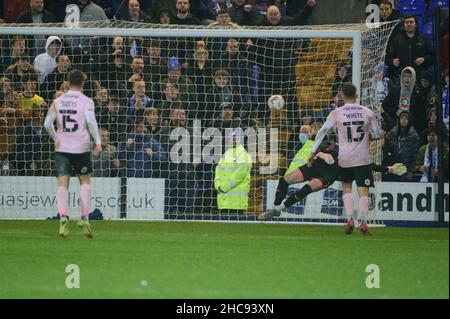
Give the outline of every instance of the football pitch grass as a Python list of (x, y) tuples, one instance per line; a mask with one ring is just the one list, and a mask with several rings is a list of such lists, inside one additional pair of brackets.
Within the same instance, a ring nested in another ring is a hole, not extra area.
[[(448, 229), (414, 228), (373, 228), (371, 237), (364, 237), (358, 229), (351, 235), (344, 235), (342, 227), (278, 224), (240, 223), (93, 221), (94, 239), (86, 239), (76, 225), (76, 221), (70, 220), (70, 236), (64, 240), (57, 236), (59, 221), (5, 221), (0, 222), (0, 298), (212, 298), (216, 299), (245, 298), (449, 298), (449, 254)], [(380, 274), (380, 288), (367, 289), (365, 279), (372, 273), (366, 272), (366, 267), (372, 264), (378, 265)], [(66, 289), (66, 279), (75, 273), (65, 271), (69, 264), (78, 265), (80, 274), (80, 289)]]

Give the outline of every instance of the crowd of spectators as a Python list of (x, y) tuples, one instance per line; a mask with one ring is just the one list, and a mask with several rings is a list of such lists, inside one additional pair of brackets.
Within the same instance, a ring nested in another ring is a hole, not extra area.
[[(312, 138), (333, 108), (343, 105), (341, 85), (352, 80), (351, 63), (347, 60), (337, 63), (328, 106), (318, 111), (298, 110), (296, 95), (295, 65), (299, 60), (295, 52), (308, 47), (308, 41), (296, 40), (216, 38), (212, 39), (116, 37), (61, 37), (56, 35), (27, 37), (19, 35), (1, 39), (0, 52), (0, 133), (9, 139), (7, 143), (0, 142), (0, 160), (7, 161), (22, 175), (53, 175), (51, 144), (41, 125), (46, 111), (51, 102), (67, 90), (66, 74), (73, 69), (81, 69), (89, 76), (83, 92), (94, 99), (104, 152), (100, 158), (94, 158), (94, 176), (161, 177), (169, 179), (171, 194), (168, 211), (181, 212), (191, 211), (196, 204), (195, 194), (211, 190), (213, 166), (195, 162), (176, 164), (169, 160), (169, 153), (176, 142), (170, 139), (171, 130), (179, 128), (191, 129), (193, 119), (201, 119), (204, 127), (214, 127), (222, 131), (228, 128), (266, 126), (270, 115), (265, 102), (271, 94), (282, 94), (286, 99), (292, 136), (285, 153), (289, 162), (303, 143), (295, 127), (307, 127)], [(448, 130), (448, 65), (444, 75), (443, 99), (438, 99), (432, 71), (437, 61), (433, 60), (433, 47), (428, 38), (420, 34), (417, 17), (400, 14), (388, 0), (378, 1), (382, 21), (401, 20), (390, 36), (385, 61), (376, 67), (376, 75), (370, 89), (383, 125), (382, 152), (385, 166), (402, 161), (409, 170), (405, 176), (391, 179), (405, 181), (432, 181), (441, 171), (436, 162), (437, 108), (443, 108), (445, 126)], [(201, 25), (205, 27), (236, 28), (240, 26), (285, 26), (309, 24), (317, 0), (280, 1), (258, 0), (97, 0), (53, 1), (29, 0), (29, 9), (17, 17), (17, 22), (37, 24), (64, 21), (71, 11), (65, 9), (68, 4), (79, 6), (81, 22), (112, 19), (144, 23)], [(448, 134), (446, 130), (446, 142), (443, 152), (448, 158)], [(448, 179), (448, 166), (443, 173)]]

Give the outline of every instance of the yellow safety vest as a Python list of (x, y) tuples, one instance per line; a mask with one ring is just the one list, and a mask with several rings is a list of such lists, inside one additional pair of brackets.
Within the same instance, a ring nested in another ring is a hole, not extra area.
[(311, 152), (314, 141), (310, 140), (307, 140), (301, 149), (297, 152), (292, 161), (288, 169), (285, 174), (286, 175), (290, 174), (291, 173), (297, 168), (307, 163), (309, 156)]
[(218, 193), (217, 201), (219, 209), (247, 210), (248, 206), (248, 195), (250, 187), (250, 173), (252, 166), (252, 162), (251, 157), (242, 145), (240, 145), (234, 148), (230, 148), (223, 156), (219, 162), (215, 170), (214, 186)]

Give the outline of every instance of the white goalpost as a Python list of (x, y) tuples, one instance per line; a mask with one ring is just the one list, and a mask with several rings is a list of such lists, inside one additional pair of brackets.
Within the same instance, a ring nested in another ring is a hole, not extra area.
[[(77, 67), (88, 75), (84, 93), (94, 99), (104, 147), (103, 157), (94, 159), (92, 212), (95, 208), (107, 219), (239, 221), (256, 221), (259, 214), (272, 205), (277, 181), (287, 170), (299, 148), (299, 136), (301, 126), (308, 125), (317, 130), (328, 114), (340, 101), (336, 94), (340, 72), (358, 88), (359, 102), (377, 112), (377, 104), (373, 88), (384, 60), (388, 39), (397, 22), (382, 23), (376, 28), (363, 24), (308, 26), (297, 27), (216, 29), (203, 26), (167, 26), (119, 21), (98, 21), (80, 24), (73, 28), (58, 24), (27, 25), (13, 24), (0, 24), (0, 46), (2, 56), (10, 57), (10, 65), (2, 66), (0, 77), (0, 163), (7, 168), (0, 177), (0, 219), (40, 219), (56, 215), (53, 145), (42, 128), (47, 108), (67, 87), (67, 72)], [(217, 203), (218, 194), (214, 184), (216, 166), (228, 147), (230, 131), (242, 129), (242, 141), (252, 158), (252, 167), (248, 184), (248, 207), (243, 209), (220, 210)], [(311, 195), (282, 214), (279, 222), (305, 222), (323, 224), (338, 224), (343, 221), (340, 183), (335, 183), (330, 188)], [(72, 183), (69, 196), (69, 215), (79, 216), (78, 187)], [(375, 186), (371, 195), (370, 223), (383, 225), (376, 203), (378, 190)], [(61, 45), (54, 53), (45, 47), (38, 47), (35, 39), (55, 36)], [(282, 111), (269, 111), (267, 99), (274, 94), (281, 94), (286, 102)], [(38, 54), (47, 54), (51, 69), (44, 69), (35, 62)], [(381, 145), (375, 142), (370, 148), (375, 163), (381, 162)], [(21, 51), (14, 45), (19, 41), (25, 41), (25, 49)]]

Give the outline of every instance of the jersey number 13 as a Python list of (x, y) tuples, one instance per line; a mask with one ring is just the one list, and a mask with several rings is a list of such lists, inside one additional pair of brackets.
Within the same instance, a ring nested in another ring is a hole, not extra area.
[[(364, 121), (354, 121), (350, 122), (343, 122), (343, 126), (347, 128), (347, 140), (349, 143), (362, 141), (365, 135), (364, 128)], [(360, 135), (353, 137), (352, 132), (353, 132), (353, 128), (355, 128), (355, 132)]]

